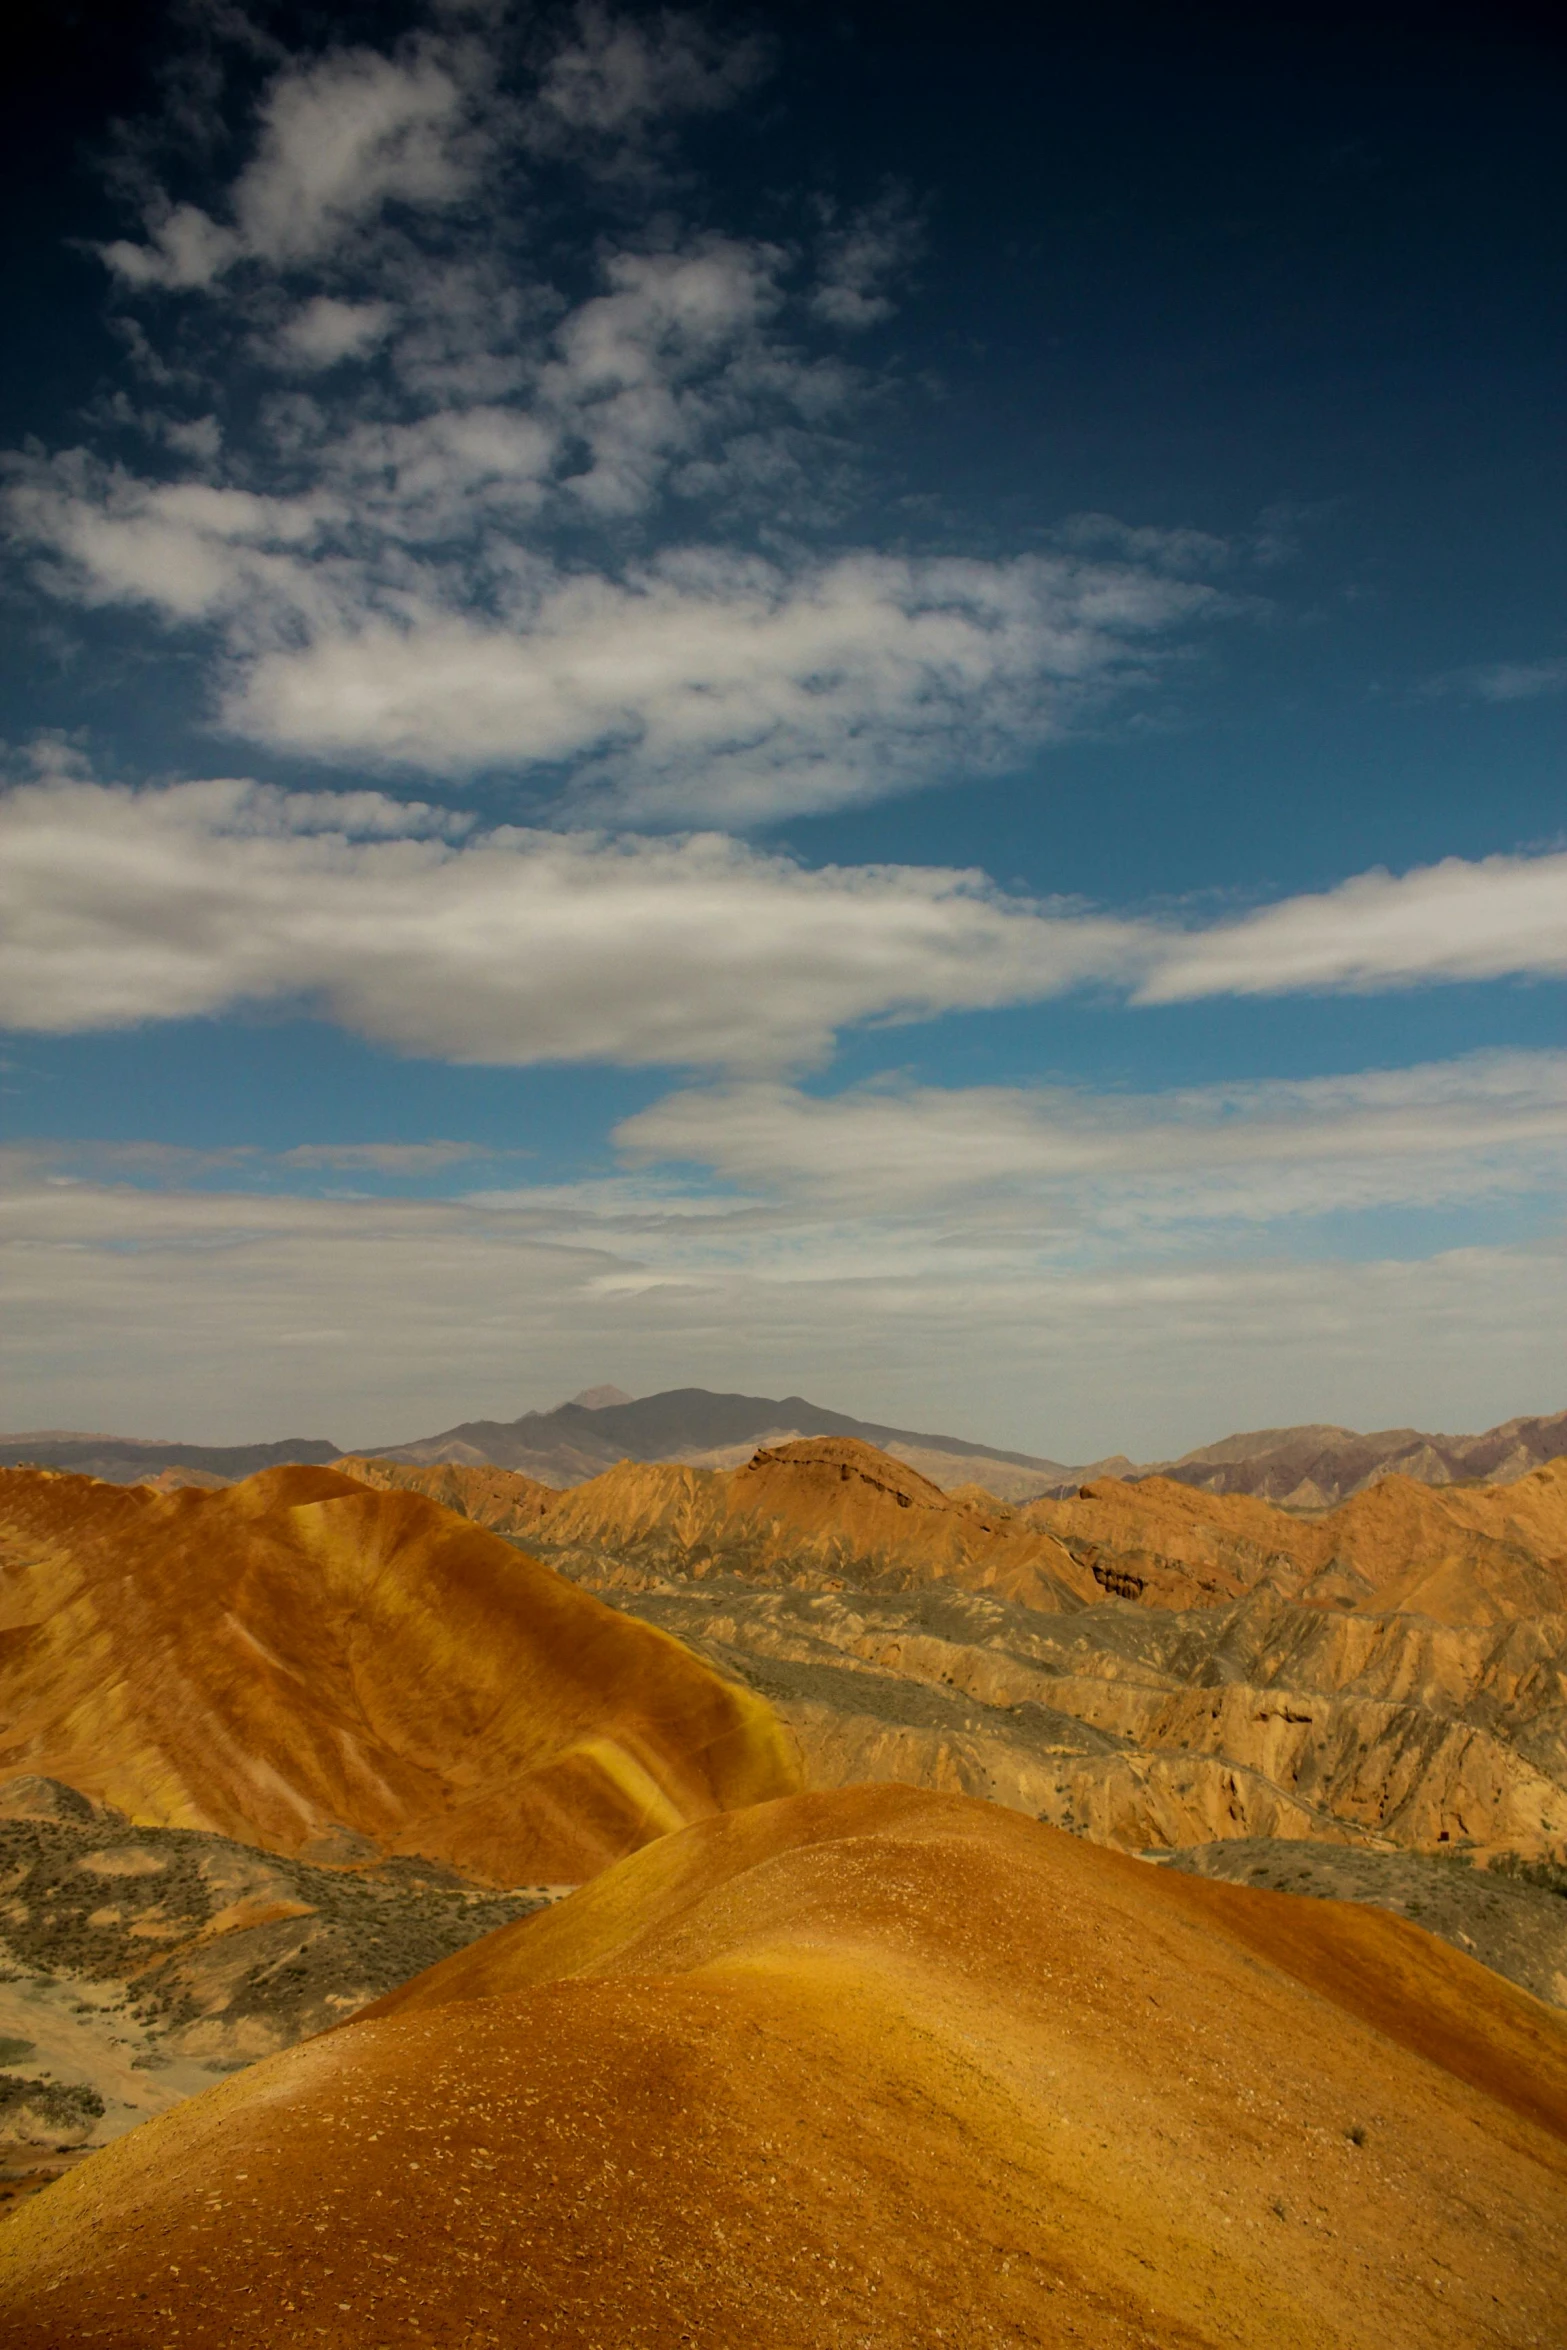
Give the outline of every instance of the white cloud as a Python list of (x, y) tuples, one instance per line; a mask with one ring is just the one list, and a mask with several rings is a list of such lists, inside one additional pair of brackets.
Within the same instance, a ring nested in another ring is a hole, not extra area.
[[(1146, 1003), (1249, 989), (1380, 984), (1562, 969), (1567, 855), (1431, 869), (1444, 891), (1432, 902), (1377, 874), (1321, 899), (1293, 900), (1207, 932), (1002, 894), (980, 874), (892, 865), (810, 870), (716, 834), (671, 838), (477, 827), (470, 817), (372, 792), (289, 794), (233, 778), (132, 792), (85, 781), (75, 748), (47, 740), (34, 747), (46, 777), (0, 797), (0, 1018), (17, 1029), (61, 1033), (215, 1014), (243, 1002), (303, 1001), (344, 1027), (411, 1053), (497, 1064), (579, 1060), (759, 1070), (820, 1061), (840, 1028), (1039, 1000), (1084, 986), (1115, 987)], [(1102, 1102), (1086, 1125), (1065, 1095), (928, 1097), (918, 1115), (927, 1138), (949, 1131), (961, 1166), (1013, 1136), (1024, 1168), (1121, 1169), (1123, 1110)], [(845, 1167), (865, 1137), (887, 1137), (884, 1182), (893, 1189), (931, 1162), (903, 1130), (916, 1112), (890, 1095), (825, 1106), (784, 1096), (796, 1148), (813, 1132)], [(1288, 1087), (1247, 1092), (1246, 1155), (1277, 1114), (1293, 1160), (1338, 1131), (1325, 1109), (1333, 1087), (1296, 1095)], [(1162, 1113), (1165, 1152), (1213, 1158), (1203, 1112), (1170, 1095)], [(1401, 1094), (1395, 1123), (1430, 1116), (1435, 1134), (1464, 1148), (1456, 1105)], [(1370, 1094), (1338, 1102), (1334, 1119), (1381, 1117)], [(784, 1137), (767, 1126), (763, 1160), (790, 1164)]]
[(587, 761), (576, 787), (631, 820), (759, 823), (793, 810), (827, 808), (1001, 765), (1061, 730), (1092, 699), (1144, 672), (1162, 637), (1212, 607), (1210, 590), (1110, 566), (1039, 557), (999, 563), (851, 555), (805, 568), (693, 549), (611, 578), (522, 571), (512, 585), (512, 611), (500, 622), (406, 598), (399, 615), (359, 622), (322, 621), (301, 645), (270, 647), (242, 665), (224, 708), (227, 725), (250, 738), (336, 761), (373, 761), (447, 776)]
[(639, 1393), (686, 1381), (749, 1393), (801, 1393), (867, 1417), (964, 1434), (1070, 1461), (1121, 1448), (1156, 1458), (1239, 1427), (1317, 1419), (1470, 1428), (1559, 1403), (1566, 1262), (1559, 1247), (1474, 1246), (1416, 1260), (1291, 1262), (1281, 1255), (1053, 1268), (1023, 1247), (988, 1264), (895, 1234), (787, 1255), (771, 1227), (713, 1233), (700, 1261), (684, 1233), (661, 1232), (651, 1197), (640, 1228), (620, 1227), (558, 1193), (529, 1207), (483, 1201), (330, 1199), (50, 1180), (46, 1166), (0, 1153), (0, 1304), (8, 1339), (0, 1425), (104, 1428), (217, 1442), (319, 1432), (345, 1444), (399, 1441), (472, 1416), (511, 1417), (606, 1374)]
[(441, 1141), (424, 1143), (303, 1144), (277, 1154), (275, 1165), (290, 1172), (323, 1170), (405, 1177), (427, 1176), (492, 1155), (461, 1142)]
[(1567, 851), (1531, 856), (1498, 855), (1472, 862), (1453, 858), (1397, 876), (1380, 869), (1354, 877), (1329, 892), (1289, 899), (1232, 922), (1190, 935), (1161, 957), (1137, 993), (1140, 1003), (1167, 1003), (1223, 994), (1262, 995), (1307, 991), (1368, 992), (1424, 983), (1567, 974)]
[(891, 188), (880, 199), (830, 226), (824, 237), (820, 278), (810, 302), (817, 316), (834, 326), (854, 332), (886, 321), (896, 307), (886, 287), (907, 269), (923, 245), (923, 229), (904, 191)]
[(309, 300), (282, 328), (275, 343), (278, 355), (285, 364), (306, 373), (331, 367), (346, 359), (362, 357), (383, 341), (396, 316), (391, 304), (381, 301), (352, 302), (324, 295)]
[(1567, 690), (1567, 655), (1525, 661), (1515, 660), (1473, 665), (1436, 676), (1422, 690), (1430, 696), (1459, 695), (1501, 704), (1538, 699)]
[(501, 1064), (570, 1060), (763, 1067), (821, 1058), (840, 1025), (1016, 1001), (1117, 969), (1139, 941), (1134, 926), (1006, 901), (977, 875), (890, 866), (808, 871), (717, 836), (656, 840), (498, 830), (454, 841), (462, 820), (368, 794), (292, 796), (233, 780), (133, 793), (68, 781), (19, 787), (0, 803), (0, 1017), (16, 1028), (53, 1033), (213, 1014), (237, 1003), (304, 999), (355, 1032), (415, 1053)]
[(659, 121), (679, 114), (715, 112), (727, 108), (766, 75), (770, 46), (756, 34), (722, 43), (691, 13), (671, 9), (645, 20), (617, 14), (598, 0), (582, 0), (574, 12), (572, 33), (545, 63), (528, 128), (532, 144), (547, 151), (588, 138), (623, 146)]
[(336, 241), (346, 227), (394, 201), (422, 207), (447, 205), (469, 192), (478, 160), (477, 143), (465, 138), (465, 104), (459, 69), (463, 57), (477, 65), (482, 52), (414, 50), (398, 61), (367, 50), (334, 53), (280, 75), (263, 100), (259, 149), (234, 186), (234, 212), (247, 251), (275, 264), (309, 258)]
[[(668, 378), (637, 380), (653, 343), (721, 337), (750, 301), (743, 270), (714, 254), (661, 264), (622, 288), (637, 323), (580, 313), (538, 410), (476, 405), (407, 423), (365, 422), (338, 439), (306, 491), (272, 496), (207, 480), (151, 482), (78, 451), (12, 460), (7, 505), (14, 535), (49, 553), (55, 580), (86, 603), (139, 602), (177, 626), (217, 626), (224, 651), (222, 724), (247, 739), (338, 763), (456, 778), (490, 769), (628, 821), (753, 824), (1005, 767), (1154, 675), (1194, 626), (1229, 608), (1212, 587), (1147, 566), (1056, 553), (1001, 561), (849, 554), (785, 562), (708, 545), (604, 569), (568, 569), (517, 539), (562, 489), (607, 517), (636, 502), (674, 449), (694, 437)], [(588, 469), (560, 480), (562, 452), (586, 444)], [(471, 559), (452, 557), (451, 540), (482, 531)]]
[(78, 448), (48, 460), (30, 454), (8, 461), (7, 510), (15, 536), (47, 549), (68, 569), (71, 591), (86, 604), (129, 602), (151, 605), (172, 622), (193, 622), (243, 610), (249, 627), (262, 615), (314, 608), (326, 616), (325, 578), (300, 559), (300, 550), (316, 538), (332, 510), (326, 499), (269, 496), (200, 479), (154, 482), (101, 463)]
[(1474, 678), (1476, 689), (1485, 700), (1505, 703), (1559, 693), (1567, 689), (1567, 658), (1559, 657), (1532, 662), (1511, 662), (1495, 664), (1477, 671)]
[(237, 234), (214, 223), (208, 215), (190, 203), (155, 206), (149, 222), (149, 241), (145, 246), (118, 239), (103, 248), (102, 257), (112, 271), (132, 287), (177, 290), (206, 288), (239, 257), (242, 247)]
[[(1200, 533), (1139, 533), (1099, 516), (1096, 541), (1008, 561), (850, 551), (814, 555), (803, 532), (838, 516), (855, 460), (842, 434), (870, 387), (820, 335), (880, 319), (918, 238), (914, 204), (899, 190), (825, 218), (806, 190), (775, 241), (693, 227), (672, 204), (630, 234), (580, 235), (577, 252), (538, 260), (516, 162), (534, 149), (599, 172), (674, 118), (733, 104), (765, 70), (765, 44), (720, 39), (680, 11), (623, 17), (592, 3), (545, 27), (528, 96), (512, 91), (501, 27), (479, 15), (380, 51), (339, 48), (282, 63), (262, 93), (248, 159), (210, 212), (152, 197), (148, 243), (112, 247), (109, 259), (130, 288), (206, 286), (212, 299), (176, 326), (182, 368), (204, 351), (200, 419), (158, 415), (158, 463), (145, 475), (85, 448), (10, 459), (6, 519), (52, 594), (87, 604), (135, 603), (201, 638), (211, 706), (243, 738), (348, 766), (457, 779), (481, 770), (514, 777), (539, 805), (613, 821), (748, 826), (1014, 765), (1184, 652), (1193, 630), (1241, 607), (1205, 582), (1212, 546)], [(236, 353), (318, 381), (264, 400), (254, 431), (215, 432)]]
[(257, 149), (230, 191), (231, 226), (186, 203), (170, 206), (154, 199), (145, 246), (120, 240), (104, 248), (104, 260), (128, 285), (208, 290), (242, 258), (277, 267), (314, 259), (333, 248), (356, 225), (394, 201), (425, 208), (447, 206), (468, 192), (484, 153), (485, 137), (471, 119), (461, 68), (480, 66), (484, 52), (473, 46), (425, 43), (394, 59), (366, 49), (339, 51), (287, 67), (274, 78), (260, 104)]
[(1444, 1204), (1540, 1191), (1559, 1196), (1567, 1179), (1567, 1054), (1518, 1053), (1295, 1082), (1274, 1081), (1121, 1095), (1066, 1088), (865, 1088), (822, 1100), (783, 1084), (750, 1084), (677, 1093), (623, 1123), (615, 1139), (632, 1161), (696, 1163), (775, 1210), (787, 1230), (850, 1218), (900, 1226), (904, 1248), (915, 1226), (985, 1260), (1033, 1246), (1074, 1249), (1180, 1227)]

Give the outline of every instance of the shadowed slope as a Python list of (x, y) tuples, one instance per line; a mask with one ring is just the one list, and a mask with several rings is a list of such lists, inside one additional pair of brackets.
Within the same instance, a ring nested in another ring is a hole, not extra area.
[(262, 2065), (119, 2142), (0, 2228), (0, 2303), (14, 2350), (76, 2340), (196, 2346), (420, 2341), (787, 2350), (1077, 2343), (1098, 2350), (1268, 2344), (1462, 2350), (1559, 2340), (1567, 2312), (1567, 2037), (1550, 2013), (1399, 1920), (1278, 1897), (1174, 1878), (989, 1807), (886, 1788), (793, 1799), (707, 1822), (632, 1857), (556, 1910), (478, 1943), (327, 2036)]
[(331, 1470), (289, 1467), (222, 1491), (155, 1494), (46, 1473), (0, 1474), (0, 1772), (31, 1771), (61, 1780), (147, 1824), (213, 1829), (279, 1852), (352, 1859), (364, 1838), (381, 1851), (422, 1853), (493, 1881), (576, 1880), (645, 1840), (725, 1805), (774, 1796), (798, 1784), (789, 1744), (764, 1701), (724, 1680), (672, 1639), (613, 1612), (496, 1537), (413, 1494), (372, 1492)]

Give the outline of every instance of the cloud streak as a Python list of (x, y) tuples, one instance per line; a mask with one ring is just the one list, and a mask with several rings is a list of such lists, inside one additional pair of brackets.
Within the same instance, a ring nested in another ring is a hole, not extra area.
[(1497, 855), (1473, 862), (1452, 858), (1396, 876), (1380, 869), (1353, 877), (1329, 892), (1300, 896), (1188, 937), (1155, 963), (1133, 999), (1144, 1004), (1173, 1003), (1220, 995), (1269, 995), (1299, 992), (1367, 993), (1416, 985), (1567, 973), (1567, 851), (1531, 856)]
[(17, 1030), (61, 1034), (218, 1014), (240, 1004), (296, 1003), (403, 1053), (502, 1065), (585, 1060), (757, 1072), (820, 1063), (842, 1029), (1036, 1001), (1091, 986), (1152, 1006), (1216, 995), (1384, 987), (1567, 971), (1567, 854), (1449, 863), (1395, 879), (1381, 872), (1199, 932), (1140, 916), (1009, 896), (976, 872), (897, 865), (809, 868), (717, 834), (669, 837), (478, 827), (469, 816), (372, 792), (293, 794), (232, 778), (130, 792), (67, 771), (0, 796), (0, 1021)]
[(1469, 1202), (1534, 1192), (1557, 1197), (1567, 1182), (1567, 1054), (1494, 1054), (1394, 1071), (1120, 1095), (1066, 1088), (895, 1088), (881, 1084), (822, 1099), (782, 1084), (753, 1084), (676, 1093), (623, 1123), (615, 1140), (632, 1163), (693, 1163), (803, 1225), (865, 1218), (882, 1228), (939, 1233), (941, 1251), (969, 1250), (981, 1257), (1124, 1242), (1180, 1229)]
[(1418, 1425), (1470, 1425), (1478, 1394), (1492, 1417), (1538, 1405), (1558, 1377), (1566, 1266), (1559, 1246), (1474, 1246), (1416, 1260), (1301, 1261), (1259, 1249), (1091, 1264), (1052, 1263), (1025, 1232), (981, 1255), (943, 1245), (941, 1228), (846, 1227), (802, 1251), (781, 1222), (737, 1230), (714, 1222), (698, 1254), (675, 1194), (613, 1200), (562, 1192), (477, 1200), (309, 1198), (56, 1180), (37, 1158), (0, 1154), (0, 1296), (18, 1388), (0, 1399), (0, 1425), (124, 1427), (131, 1393), (137, 1430), (217, 1442), (320, 1431), (342, 1443), (399, 1441), (473, 1414), (507, 1417), (571, 1391), (597, 1365), (642, 1392), (667, 1384), (672, 1361), (714, 1389), (755, 1387), (762, 1362), (779, 1392), (818, 1393), (848, 1409), (1083, 1460), (1121, 1446), (1154, 1458), (1240, 1425), (1321, 1417), (1324, 1397), (1345, 1420), (1377, 1426), (1394, 1391)]
[(215, 1014), (241, 1002), (303, 1002), (358, 1033), (407, 1052), (473, 1062), (586, 1061), (759, 1068), (822, 1059), (840, 1026), (1012, 1002), (1114, 971), (1137, 942), (1136, 928), (1107, 918), (1056, 916), (1000, 895), (977, 874), (897, 866), (810, 870), (712, 834), (677, 840), (465, 828), (462, 819), (373, 795), (290, 795), (236, 780), (191, 784), (137, 794), (71, 780), (19, 788), (0, 804), (0, 1018), (18, 1028), (53, 1034)]

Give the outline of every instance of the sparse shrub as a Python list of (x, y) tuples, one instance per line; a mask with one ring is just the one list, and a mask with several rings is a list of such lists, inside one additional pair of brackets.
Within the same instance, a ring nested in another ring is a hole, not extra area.
[(1567, 1865), (1549, 1860), (1528, 1860), (1516, 1852), (1507, 1852), (1494, 1857), (1490, 1864), (1491, 1874), (1567, 1898)]

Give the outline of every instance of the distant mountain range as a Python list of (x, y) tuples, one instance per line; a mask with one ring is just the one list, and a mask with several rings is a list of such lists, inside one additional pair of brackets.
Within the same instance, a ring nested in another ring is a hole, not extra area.
[[(865, 1422), (794, 1396), (778, 1399), (680, 1388), (633, 1400), (617, 1388), (596, 1387), (549, 1411), (525, 1413), (511, 1422), (476, 1420), (400, 1444), (356, 1447), (358, 1454), (421, 1464), (452, 1462), (516, 1469), (561, 1488), (586, 1481), (622, 1459), (736, 1467), (760, 1445), (813, 1436), (856, 1437), (895, 1455), (945, 1487), (974, 1482), (1010, 1502), (1067, 1494), (1094, 1478), (1162, 1476), (1218, 1493), (1249, 1493), (1294, 1507), (1329, 1507), (1393, 1471), (1426, 1483), (1511, 1482), (1546, 1460), (1567, 1454), (1567, 1413), (1510, 1420), (1477, 1436), (1447, 1436), (1400, 1428), (1365, 1434), (1325, 1423), (1237, 1434), (1169, 1461), (1138, 1464), (1122, 1455), (1076, 1466), (967, 1439)], [(171, 1480), (228, 1482), (285, 1463), (325, 1465), (345, 1455), (324, 1438), (217, 1447), (50, 1430), (0, 1437), (0, 1466), (35, 1464), (132, 1484), (170, 1472)]]

